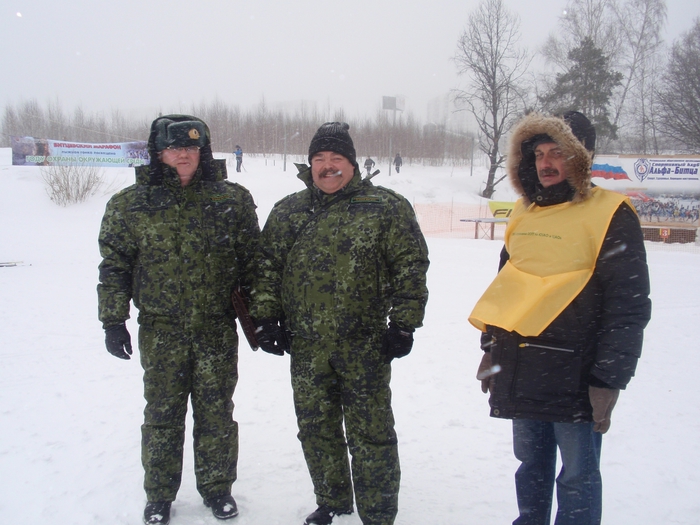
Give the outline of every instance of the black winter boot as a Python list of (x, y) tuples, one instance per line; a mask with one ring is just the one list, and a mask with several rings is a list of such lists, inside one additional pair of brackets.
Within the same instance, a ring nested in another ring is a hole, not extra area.
[(306, 518), (304, 525), (329, 525), (333, 522), (333, 517), (339, 515), (347, 515), (352, 514), (352, 509), (348, 510), (332, 509), (327, 505), (323, 504), (315, 511)]
[(214, 516), (219, 519), (223, 520), (230, 519), (238, 515), (238, 510), (237, 505), (234, 499), (229, 493), (225, 495), (217, 496), (204, 499), (205, 506), (210, 507)]
[(148, 502), (145, 508), (143, 518), (144, 524), (149, 525), (168, 525), (170, 521), (171, 502), (166, 501), (164, 502)]

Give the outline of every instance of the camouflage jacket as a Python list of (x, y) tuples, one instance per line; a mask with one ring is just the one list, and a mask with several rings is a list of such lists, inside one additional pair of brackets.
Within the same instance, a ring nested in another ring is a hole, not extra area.
[(406, 199), (388, 189), (373, 186), (369, 180), (362, 180), (357, 169), (353, 178), (344, 189), (328, 196), (313, 186), (310, 170), (306, 165), (298, 165), (300, 179), (307, 185), (307, 189), (289, 196), (276, 204), (267, 221), (261, 237), (258, 277), (254, 286), (251, 314), (254, 318), (286, 318), (287, 325), (296, 335), (307, 338), (340, 337), (354, 334), (365, 335), (383, 330), (388, 318), (407, 329), (421, 327), (428, 295), (426, 276), (429, 263), (427, 247), (412, 208)]
[(140, 310), (139, 322), (163, 322), (192, 327), (202, 326), (208, 321), (234, 315), (230, 297), (236, 283), (251, 286), (254, 258), (260, 231), (252, 197), (242, 186), (224, 180), (222, 165), (210, 176), (203, 176), (201, 166), (188, 186), (181, 187), (174, 169), (163, 166), (163, 176), (149, 181), (148, 166), (137, 169), (137, 183), (114, 195), (107, 204), (99, 235), (99, 247), (103, 259), (99, 267), (98, 301), (100, 319), (105, 327), (124, 322), (129, 316), (129, 300)]

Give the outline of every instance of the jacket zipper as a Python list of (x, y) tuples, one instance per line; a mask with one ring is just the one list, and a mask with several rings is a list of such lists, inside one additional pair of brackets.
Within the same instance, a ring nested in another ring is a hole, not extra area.
[[(513, 373), (513, 379), (511, 382), (510, 386), (509, 399), (511, 403), (516, 403), (515, 394), (516, 382), (514, 379), (518, 377), (519, 370), (520, 366), (520, 352), (516, 352), (516, 358)], [(495, 335), (493, 339), (495, 345)], [(517, 346), (522, 347), (522, 343)]]
[(519, 348), (529, 347), (546, 349), (565, 352), (570, 353), (575, 353), (575, 350), (566, 348), (556, 347), (537, 344), (524, 342), (519, 344)]

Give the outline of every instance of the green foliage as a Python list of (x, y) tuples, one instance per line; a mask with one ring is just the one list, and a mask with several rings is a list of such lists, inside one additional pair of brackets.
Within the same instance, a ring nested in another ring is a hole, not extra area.
[(616, 139), (617, 126), (610, 122), (609, 107), (614, 89), (619, 86), (623, 77), (621, 73), (613, 70), (610, 66), (610, 61), (600, 48), (596, 47), (592, 39), (584, 37), (579, 46), (569, 51), (568, 55), (571, 65), (568, 70), (563, 73), (557, 74), (555, 83), (549, 92), (539, 98), (545, 110), (554, 113), (559, 113), (569, 110), (579, 110), (588, 116), (595, 126), (598, 136)]

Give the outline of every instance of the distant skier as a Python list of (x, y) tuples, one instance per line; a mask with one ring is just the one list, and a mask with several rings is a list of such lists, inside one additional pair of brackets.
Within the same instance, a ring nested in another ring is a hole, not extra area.
[(243, 160), (242, 155), (243, 157), (243, 153), (241, 148), (238, 144), (237, 146), (236, 144), (234, 153), (236, 160), (236, 170), (237, 172), (241, 172), (241, 168)]
[(402, 159), (399, 153), (397, 153), (395, 157), (393, 162), (395, 166), (396, 171), (397, 175), (400, 171), (400, 167), (402, 166)]
[(364, 167), (367, 173), (367, 175), (370, 175), (372, 169), (375, 165), (375, 161), (372, 160), (371, 157), (367, 157), (367, 158), (364, 163)]

